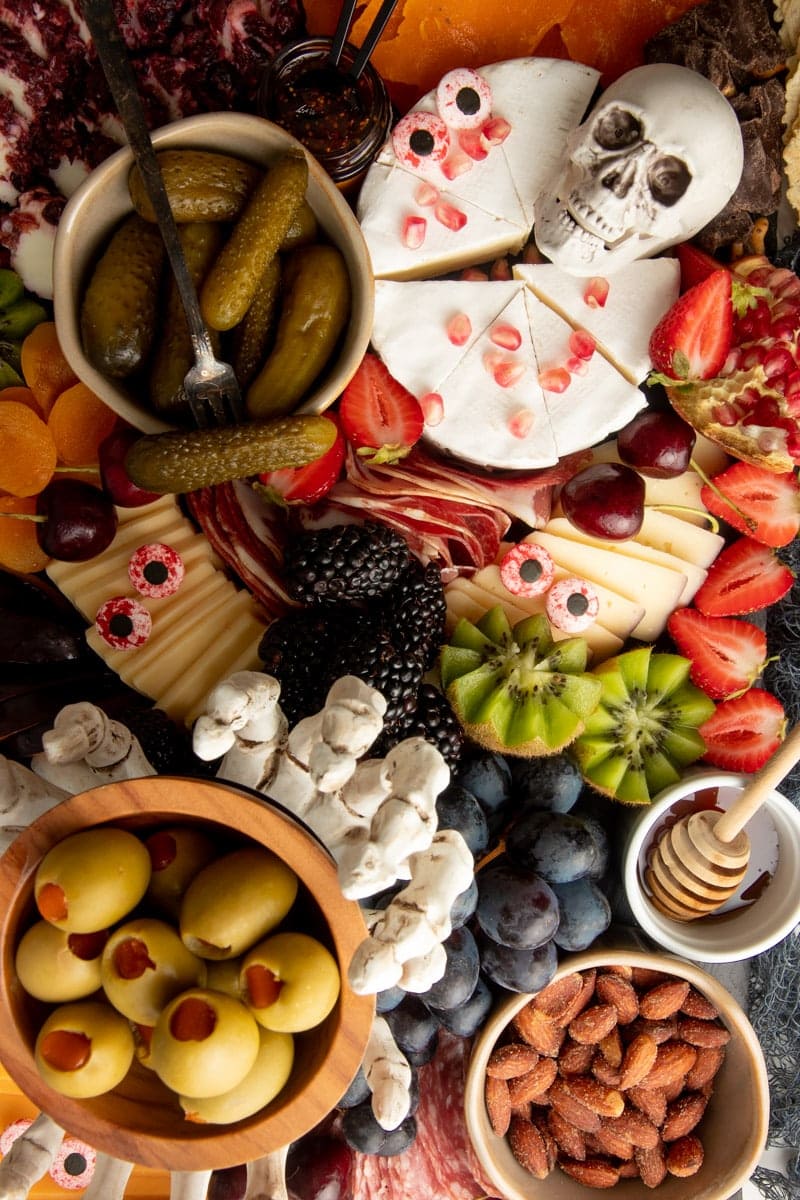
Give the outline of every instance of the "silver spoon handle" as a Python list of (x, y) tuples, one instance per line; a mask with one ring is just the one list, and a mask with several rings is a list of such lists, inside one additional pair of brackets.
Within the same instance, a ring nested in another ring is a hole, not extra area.
[(113, 10), (112, 0), (83, 0), (82, 10), (111, 92), (152, 204), (184, 307), (195, 353), (200, 358), (213, 358), (208, 331), (200, 312), (196, 289), (188, 269), (161, 172), (150, 136), (140, 98), (137, 82), (125, 44)]

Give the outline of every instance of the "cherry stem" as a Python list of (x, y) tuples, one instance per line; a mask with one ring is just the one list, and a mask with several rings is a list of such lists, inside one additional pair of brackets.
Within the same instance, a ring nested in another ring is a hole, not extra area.
[(90, 464), (83, 466), (55, 466), (54, 473), (59, 474), (61, 473), (70, 475), (73, 474), (85, 474), (100, 475), (100, 467), (96, 464)]
[(19, 513), (11, 512), (0, 512), (0, 517), (32, 521), (39, 523), (44, 523), (48, 519), (45, 515), (37, 514)]
[(690, 466), (698, 475), (704, 484), (744, 522), (746, 528), (752, 533), (758, 529), (758, 522), (747, 514), (717, 486), (695, 460), (691, 458)]
[(646, 506), (657, 511), (661, 511), (683, 513), (690, 513), (698, 515), (708, 522), (713, 533), (718, 533), (720, 528), (719, 522), (715, 516), (709, 512), (705, 510), (686, 505), (672, 504), (657, 504)]

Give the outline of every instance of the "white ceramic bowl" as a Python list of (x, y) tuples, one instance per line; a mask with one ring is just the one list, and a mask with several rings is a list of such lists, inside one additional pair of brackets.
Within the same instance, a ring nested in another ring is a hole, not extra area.
[[(130, 424), (147, 433), (163, 431), (171, 427), (138, 400), (133, 388), (102, 375), (87, 359), (81, 341), (79, 317), (81, 298), (97, 254), (121, 219), (133, 210), (126, 181), (133, 161), (130, 149), (122, 148), (97, 167), (71, 197), (59, 223), (54, 254), (54, 316), (63, 353), (79, 378)], [(309, 168), (307, 197), (322, 230), (343, 254), (350, 274), (352, 293), (350, 320), (339, 352), (299, 411), (321, 413), (335, 401), (351, 378), (366, 351), (372, 329), (374, 282), (368, 252), (356, 218), (334, 183), (316, 160), (306, 152)], [(219, 112), (186, 118), (154, 131), (151, 139), (157, 149), (191, 148), (225, 152), (265, 167), (288, 149), (303, 150), (299, 142), (270, 121), (248, 114)]]
[[(689, 773), (679, 783), (663, 792), (652, 804), (631, 816), (623, 853), (623, 877), (627, 900), (638, 924), (662, 948), (707, 963), (732, 962), (752, 958), (780, 942), (800, 920), (800, 889), (797, 884), (800, 869), (800, 811), (780, 793), (774, 790), (746, 828), (751, 844), (751, 857), (747, 873), (736, 895), (716, 914), (688, 922), (676, 921), (662, 914), (651, 903), (643, 877), (646, 857), (671, 818), (684, 812), (687, 800), (700, 789), (720, 789), (716, 799), (720, 808), (727, 808), (737, 797), (750, 776), (703, 769)], [(743, 904), (741, 897), (751, 889), (759, 893), (756, 899)], [(766, 886), (760, 887), (766, 877), (770, 877)]]
[[(704, 1163), (694, 1177), (678, 1178), (670, 1175), (655, 1189), (647, 1188), (640, 1179), (621, 1179), (607, 1194), (625, 1200), (727, 1200), (751, 1176), (766, 1143), (769, 1113), (769, 1088), (763, 1054), (755, 1033), (739, 1004), (717, 980), (691, 963), (670, 956), (634, 950), (605, 949), (594, 949), (566, 958), (558, 968), (555, 978), (591, 968), (612, 965), (654, 968), (689, 981), (715, 1005), (732, 1036), (726, 1048), (726, 1056), (714, 1082), (714, 1090), (698, 1130), (705, 1151)], [(538, 1180), (517, 1163), (505, 1138), (496, 1136), (490, 1125), (484, 1101), (485, 1070), (492, 1049), (514, 1015), (530, 1001), (531, 995), (519, 994), (499, 1003), (474, 1043), (465, 1090), (465, 1118), (473, 1146), (483, 1168), (498, 1190), (496, 1194), (510, 1200), (571, 1200), (598, 1195), (596, 1189), (584, 1187), (556, 1167), (545, 1180)]]

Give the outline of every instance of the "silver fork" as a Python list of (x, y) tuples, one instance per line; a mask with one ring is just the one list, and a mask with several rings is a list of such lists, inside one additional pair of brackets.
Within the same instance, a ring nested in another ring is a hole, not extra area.
[(185, 311), (196, 362), (184, 377), (183, 388), (189, 409), (198, 428), (236, 423), (244, 419), (244, 410), (238, 382), (231, 366), (218, 360), (213, 353), (208, 331), (200, 311), (196, 289), (188, 269), (161, 172), (147, 126), (135, 76), (113, 8), (112, 0), (83, 0), (82, 11), (91, 34), (112, 95), (151, 201)]

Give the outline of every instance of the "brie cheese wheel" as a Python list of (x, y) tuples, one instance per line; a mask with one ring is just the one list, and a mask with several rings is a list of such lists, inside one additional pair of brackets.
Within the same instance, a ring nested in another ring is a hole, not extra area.
[(652, 369), (648, 346), (651, 332), (679, 295), (680, 267), (676, 258), (658, 258), (638, 261), (622, 268), (609, 279), (609, 290), (604, 306), (593, 307), (584, 300), (588, 280), (567, 273), (554, 264), (518, 264), (513, 267), (513, 276), (523, 281), (534, 294), (576, 329), (584, 329), (594, 337), (599, 352), (624, 376), (633, 384), (641, 383)]
[[(528, 238), (533, 220), (533, 206), (542, 188), (558, 166), (568, 135), (578, 126), (588, 106), (600, 74), (590, 67), (558, 59), (527, 57), (491, 64), (477, 72), (491, 89), (491, 111), (485, 119), (504, 123), (502, 139), (490, 139), (474, 157), (461, 149), (458, 130), (450, 127), (446, 113), (438, 114), (436, 90), (432, 90), (409, 111), (441, 115), (448, 126), (448, 150), (444, 158), (399, 159), (391, 139), (385, 145), (368, 172), (359, 196), (357, 211), (377, 278), (409, 279), (431, 277), (519, 249)], [(407, 245), (402, 232), (409, 216), (425, 222), (421, 245)], [(437, 215), (437, 204), (460, 215), (458, 221), (445, 224)], [(421, 194), (429, 201), (434, 193), (433, 203), (420, 203)]]

